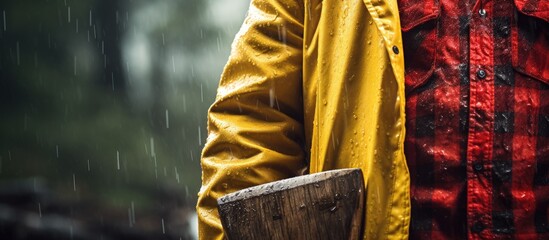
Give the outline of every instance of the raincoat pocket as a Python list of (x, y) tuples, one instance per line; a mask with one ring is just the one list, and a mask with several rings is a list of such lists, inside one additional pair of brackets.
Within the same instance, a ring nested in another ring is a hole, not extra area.
[[(549, 85), (549, 1), (545, 0), (536, 0), (532, 1), (520, 0), (515, 0), (515, 5), (518, 11), (517, 12), (516, 20), (513, 24), (512, 29), (512, 63), (513, 67), (516, 71), (529, 77), (537, 79)], [(530, 4), (534, 2), (537, 4)]]
[[(403, 40), (405, 44), (404, 48), (405, 70), (405, 78), (406, 92), (410, 92), (423, 84), (432, 74), (435, 68), (436, 54), (437, 29), (439, 13), (440, 13), (438, 0), (398, 0), (400, 18)], [(421, 55), (421, 59), (416, 57)]]

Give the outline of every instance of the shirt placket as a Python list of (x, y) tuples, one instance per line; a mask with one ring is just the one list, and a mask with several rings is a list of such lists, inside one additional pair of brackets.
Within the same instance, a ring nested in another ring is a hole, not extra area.
[(470, 46), (470, 67), (469, 71), (470, 83), (469, 128), (467, 143), (467, 216), (469, 239), (475, 239), (491, 237), (492, 209), (492, 183), (491, 179), (492, 167), (493, 130), (494, 122), (494, 95), (493, 46), (494, 42), (492, 26), (493, 17), (491, 9), (492, 1), (480, 0), (475, 6), (471, 15), (469, 40)]

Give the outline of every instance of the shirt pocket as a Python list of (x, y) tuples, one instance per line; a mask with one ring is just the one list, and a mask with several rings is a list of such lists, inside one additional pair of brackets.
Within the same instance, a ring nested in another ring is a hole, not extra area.
[(405, 70), (405, 78), (406, 92), (410, 92), (425, 83), (428, 78), (433, 74), (435, 67), (436, 59), (437, 27), (440, 10), (438, 0), (398, 0), (400, 18), (404, 48)]
[(532, 78), (538, 79), (549, 85), (549, 1), (545, 0), (514, 0), (517, 9), (516, 20), (512, 29), (512, 64), (514, 69), (518, 72)]

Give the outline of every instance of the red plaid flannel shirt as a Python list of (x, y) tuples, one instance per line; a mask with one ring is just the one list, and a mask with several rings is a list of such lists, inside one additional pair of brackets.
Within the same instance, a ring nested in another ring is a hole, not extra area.
[(411, 174), (412, 214), (410, 233), (411, 239), (471, 239), (488, 238), (549, 239), (549, 31), (549, 0), (398, 0), (403, 34), (406, 71), (407, 117), (405, 151)]

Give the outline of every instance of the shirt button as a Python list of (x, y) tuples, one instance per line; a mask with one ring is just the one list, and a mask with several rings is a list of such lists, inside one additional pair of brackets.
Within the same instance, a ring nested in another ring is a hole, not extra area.
[(478, 233), (482, 232), (485, 228), (484, 224), (481, 222), (476, 222), (472, 225), (471, 230), (471, 232), (474, 233)]
[(475, 162), (473, 165), (473, 169), (477, 172), (479, 172), (483, 170), (484, 168), (483, 164), (479, 162)]
[(477, 77), (480, 79), (484, 79), (486, 76), (487, 75), (485, 70), (480, 69), (480, 70), (477, 71)]
[(508, 26), (504, 26), (500, 28), (499, 31), (501, 35), (506, 37), (509, 36), (510, 32), (510, 28)]
[(479, 14), (481, 17), (485, 17), (486, 15), (486, 10), (485, 9), (481, 9), (479, 10)]
[(397, 46), (393, 46), (392, 49), (395, 54), (399, 54), (399, 48)]

